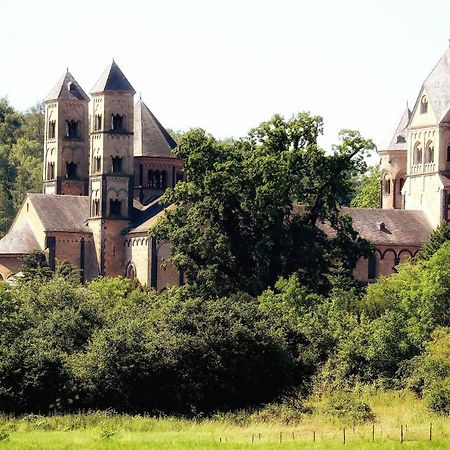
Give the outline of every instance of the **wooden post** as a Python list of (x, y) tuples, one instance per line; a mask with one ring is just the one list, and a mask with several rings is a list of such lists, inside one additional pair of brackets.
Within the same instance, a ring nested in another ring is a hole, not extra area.
[(259, 441), (261, 441), (261, 433), (258, 434)]
[(375, 426), (373, 423), (372, 428), (372, 442), (374, 442), (375, 438)]
[(282, 440), (282, 432), (280, 432), (279, 437), (279, 441), (281, 444)]
[(292, 440), (295, 440), (295, 434), (296, 433), (292, 432)]
[(403, 425), (401, 425), (400, 434), (400, 442), (403, 443)]
[(345, 446), (346, 442), (346, 430), (344, 426), (343, 431), (343, 443)]
[(252, 436), (251, 441), (253, 445), (254, 443), (254, 436), (252, 433)]
[(316, 440), (316, 433), (314, 429), (313, 431), (313, 442), (317, 441)]
[(432, 423), (430, 423), (429, 432), (429, 439), (431, 442), (432, 438)]

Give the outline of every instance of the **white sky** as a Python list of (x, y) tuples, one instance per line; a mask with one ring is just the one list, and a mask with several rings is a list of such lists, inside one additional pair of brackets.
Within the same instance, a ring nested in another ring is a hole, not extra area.
[(2, 41), (0, 48), (0, 96), (7, 96), (15, 107), (24, 110), (44, 97), (68, 68), (88, 93), (113, 56), (129, 80), (164, 126), (182, 130), (198, 126), (218, 137), (240, 136), (275, 113), (287, 115), (306, 110), (325, 117), (325, 135), (321, 142), (326, 148), (335, 141), (340, 128), (357, 129), (380, 144), (398, 121), (408, 101), (412, 107), (424, 79), (447, 48), (450, 35), (450, 0), (159, 0), (113, 0), (41, 1), (4, 0), (0, 6)]

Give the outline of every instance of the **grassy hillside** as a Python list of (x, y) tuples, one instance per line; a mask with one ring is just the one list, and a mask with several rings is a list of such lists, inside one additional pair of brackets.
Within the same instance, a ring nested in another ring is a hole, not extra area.
[[(174, 418), (156, 418), (98, 413), (45, 417), (39, 416), (28, 416), (18, 419), (1, 418), (0, 430), (4, 438), (0, 443), (0, 449), (158, 449), (241, 449), (257, 447), (261, 449), (278, 448), (305, 448), (330, 449), (343, 446), (343, 434), (345, 426), (346, 440), (345, 448), (364, 449), (426, 448), (441, 449), (450, 448), (450, 419), (429, 414), (420, 400), (405, 392), (387, 392), (375, 394), (362, 394), (363, 399), (368, 402), (376, 416), (376, 422), (352, 426), (321, 413), (321, 402), (316, 401), (311, 404), (315, 412), (303, 415), (299, 422), (287, 424), (285, 420), (265, 414), (240, 414), (193, 421)], [(403, 424), (405, 443), (400, 444), (400, 428)], [(432, 422), (432, 440), (429, 442), (429, 430)], [(373, 430), (375, 443), (371, 443)]]

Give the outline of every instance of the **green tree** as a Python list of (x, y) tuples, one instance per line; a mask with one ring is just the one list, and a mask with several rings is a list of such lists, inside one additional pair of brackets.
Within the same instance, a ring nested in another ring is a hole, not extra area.
[(380, 172), (378, 167), (373, 166), (364, 174), (356, 178), (355, 185), (355, 195), (350, 204), (352, 207), (367, 208), (380, 208)]
[[(192, 130), (184, 135), (174, 153), (184, 161), (185, 180), (166, 192), (164, 202), (174, 205), (156, 227), (155, 234), (160, 240), (171, 242), (173, 252), (172, 260), (179, 270), (186, 273), (192, 285), (201, 288), (204, 294), (221, 295), (238, 290), (256, 294), (273, 285), (280, 276), (287, 277), (296, 271), (304, 282), (318, 289), (328, 289), (327, 276), (336, 266), (344, 266), (368, 250), (351, 226), (351, 220), (339, 214), (339, 207), (350, 199), (351, 191), (351, 174), (365, 168), (363, 153), (374, 145), (354, 131), (342, 131), (340, 144), (334, 147), (333, 155), (329, 155), (317, 145), (317, 138), (322, 129), (322, 119), (303, 112), (287, 120), (277, 115), (252, 130), (247, 138), (227, 143), (219, 142), (201, 130)], [(334, 232), (334, 237), (328, 237), (321, 224), (327, 221)], [(295, 204), (303, 205), (292, 210)]]
[(430, 241), (426, 245), (422, 247), (418, 254), (418, 258), (422, 260), (427, 260), (431, 258), (441, 247), (444, 243), (450, 241), (450, 226), (446, 223), (442, 223), (435, 228), (430, 235)]

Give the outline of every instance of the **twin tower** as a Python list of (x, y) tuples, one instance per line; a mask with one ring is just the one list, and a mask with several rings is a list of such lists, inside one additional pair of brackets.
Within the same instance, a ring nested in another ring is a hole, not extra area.
[(45, 116), (44, 179), (43, 190), (44, 194), (76, 195), (90, 195), (90, 219), (112, 218), (129, 220), (133, 196), (132, 182), (134, 169), (133, 163), (134, 99), (135, 91), (114, 60), (97, 82), (91, 92), (92, 98), (92, 107), (89, 116), (89, 105), (90, 99), (71, 74), (67, 72), (45, 99)]

